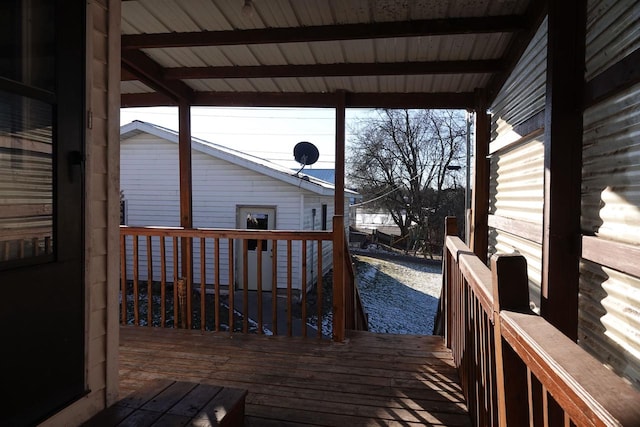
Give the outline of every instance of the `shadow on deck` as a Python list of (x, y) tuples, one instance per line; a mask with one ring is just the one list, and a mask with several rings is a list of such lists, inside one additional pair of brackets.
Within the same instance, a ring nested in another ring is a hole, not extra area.
[(467, 426), (470, 420), (450, 353), (438, 336), (396, 335), (349, 331), (345, 343), (309, 338), (233, 334), (129, 326), (120, 328), (120, 393), (122, 398), (155, 379), (162, 378), (246, 389), (245, 426), (290, 426), (311, 425), (334, 426), (390, 425), (422, 425)]

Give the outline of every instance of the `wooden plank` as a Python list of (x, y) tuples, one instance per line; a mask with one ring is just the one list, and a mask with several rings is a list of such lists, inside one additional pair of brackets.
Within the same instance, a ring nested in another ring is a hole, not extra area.
[(520, 220), (503, 217), (496, 215), (488, 215), (488, 223), (489, 227), (503, 231), (534, 242), (540, 244), (542, 244), (543, 229), (541, 224)]
[(582, 258), (622, 272), (633, 276), (640, 277), (640, 264), (636, 261), (640, 259), (640, 246), (635, 246), (623, 243), (616, 242), (593, 236), (582, 236)]
[[(167, 387), (163, 389), (147, 402), (140, 406), (143, 409), (150, 410), (148, 411), (165, 412), (169, 408), (173, 407), (177, 402), (181, 401), (185, 394), (186, 394), (195, 388), (196, 384), (185, 382), (174, 382)], [(162, 387), (163, 383), (161, 381), (157, 387)]]
[(278, 240), (315, 240), (320, 239), (324, 241), (332, 241), (332, 232), (328, 231), (312, 230), (305, 231), (291, 230), (269, 230), (235, 229), (197, 228), (167, 227), (132, 227), (124, 225), (120, 227), (120, 233), (126, 235), (159, 236), (191, 238), (213, 238), (236, 239), (251, 239)]
[(245, 399), (247, 394), (247, 390), (229, 388), (225, 387), (194, 417), (194, 424), (202, 427), (215, 426), (225, 427), (226, 426), (233, 427), (242, 425), (245, 411)]
[[(394, 355), (378, 357), (369, 346), (360, 347), (360, 343), (367, 343), (369, 339), (353, 342), (349, 341), (348, 346), (358, 346), (358, 353), (345, 352), (345, 345), (331, 345), (326, 341), (322, 342), (303, 340), (269, 337), (257, 340), (257, 336), (234, 336), (233, 340), (223, 338), (208, 340), (197, 359), (185, 359), (185, 353), (160, 352), (152, 347), (149, 354), (139, 350), (150, 342), (141, 334), (135, 334), (135, 350), (140, 353), (137, 363), (142, 364), (146, 372), (160, 372), (175, 378), (185, 375), (199, 381), (209, 381), (227, 386), (241, 386), (251, 389), (258, 388), (263, 394), (293, 398), (303, 392), (308, 400), (320, 399), (339, 403), (348, 400), (365, 404), (368, 395), (373, 399), (394, 401), (394, 390), (401, 391), (401, 398), (413, 401), (424, 401), (424, 405), (450, 409), (459, 413), (462, 397), (453, 390), (459, 389), (455, 383), (455, 373), (450, 365), (448, 374), (436, 367), (425, 363), (424, 352), (416, 350), (413, 363), (408, 363), (411, 359), (400, 360)], [(229, 355), (227, 362), (223, 363), (218, 356), (217, 362), (195, 361), (199, 358), (212, 354)], [(132, 377), (147, 375), (142, 371), (131, 367), (126, 363), (121, 363), (121, 367)], [(193, 344), (202, 341), (201, 336), (192, 340), (185, 340), (182, 345), (190, 351), (194, 348)], [(272, 344), (281, 349), (281, 356), (271, 362), (273, 351)], [(177, 342), (172, 340), (166, 343), (159, 343), (160, 348), (176, 348)], [(415, 337), (406, 337), (403, 344), (413, 343)], [(366, 375), (366, 368), (369, 364), (376, 368)], [(158, 354), (153, 362), (149, 362), (150, 354)], [(136, 328), (126, 328), (127, 335), (131, 332), (136, 332)], [(390, 347), (398, 349), (398, 342), (391, 342)], [(325, 354), (323, 349), (341, 349)], [(123, 349), (120, 355), (127, 355), (130, 350)], [(166, 330), (169, 338), (175, 330)], [(452, 376), (446, 383), (443, 375)], [(158, 337), (155, 333), (150, 338), (155, 341)], [(300, 359), (298, 354), (309, 355)], [(307, 347), (304, 351), (300, 352), (300, 347)], [(332, 371), (327, 374), (327, 367)]]
[(133, 413), (137, 409), (116, 404), (107, 408), (96, 415), (86, 422), (82, 424), (82, 427), (94, 427), (117, 426), (126, 418)]
[(169, 409), (167, 413), (184, 416), (192, 418), (198, 414), (212, 398), (212, 396), (216, 396), (222, 389), (222, 387), (205, 384), (197, 384), (178, 402)]
[(637, 49), (595, 77), (585, 85), (585, 109), (614, 95), (640, 81), (640, 49)]
[(176, 382), (168, 379), (157, 379), (157, 380), (146, 384), (134, 393), (120, 400), (117, 404), (120, 406), (137, 409), (141, 408), (144, 405), (163, 391)]
[(176, 381), (156, 378), (145, 382), (143, 385), (111, 407), (94, 416), (85, 426), (151, 426), (155, 427), (168, 426), (196, 425), (201, 426), (234, 426), (243, 425), (245, 399), (247, 391), (243, 389), (233, 388), (225, 388), (218, 386), (181, 381)]
[(610, 370), (570, 339), (564, 335), (543, 318), (532, 314), (502, 311), (500, 315), (503, 337), (527, 365), (535, 376), (577, 425), (591, 425), (595, 419), (603, 425), (636, 425), (640, 419), (640, 392)]

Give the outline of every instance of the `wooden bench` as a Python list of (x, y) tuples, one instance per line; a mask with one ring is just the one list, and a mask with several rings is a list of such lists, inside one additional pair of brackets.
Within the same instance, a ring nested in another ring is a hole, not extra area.
[(156, 427), (163, 426), (168, 427), (194, 425), (199, 427), (220, 426), (244, 426), (244, 407), (247, 390), (187, 382), (159, 379), (150, 382), (145, 386), (97, 414), (83, 425), (87, 427), (101, 427), (126, 426), (139, 427), (152, 426)]

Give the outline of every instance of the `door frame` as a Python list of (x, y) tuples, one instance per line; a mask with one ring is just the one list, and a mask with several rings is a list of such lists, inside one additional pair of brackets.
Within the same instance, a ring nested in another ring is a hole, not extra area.
[[(247, 229), (242, 212), (246, 210), (253, 210), (268, 213), (273, 216), (268, 221), (268, 226), (273, 223), (273, 228), (267, 228), (267, 230), (275, 230), (277, 226), (276, 218), (277, 214), (277, 205), (236, 205), (236, 227), (239, 229)], [(262, 265), (262, 291), (269, 291), (272, 289), (273, 257), (273, 242), (268, 240), (266, 252), (263, 250)], [(235, 281), (234, 285), (235, 289), (244, 289), (243, 284), (243, 259), (242, 254), (243, 246), (240, 239), (235, 245), (235, 261), (234, 265), (235, 275)], [(251, 271), (251, 267), (257, 268), (255, 256), (255, 252), (249, 251), (247, 266), (249, 272), (248, 277), (248, 290), (257, 290), (257, 282), (253, 283)], [(264, 256), (265, 253), (272, 256)]]

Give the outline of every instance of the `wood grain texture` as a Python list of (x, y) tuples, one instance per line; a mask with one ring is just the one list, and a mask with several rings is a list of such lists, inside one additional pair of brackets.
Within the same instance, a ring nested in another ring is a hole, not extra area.
[(347, 331), (344, 343), (296, 337), (254, 335), (206, 334), (196, 331), (126, 326), (120, 329), (120, 385), (122, 399), (155, 379), (172, 379), (248, 390), (245, 411), (245, 425), (280, 426), (308, 424), (325, 426), (408, 425), (470, 426), (470, 422), (450, 352), (444, 345), (441, 337), (381, 334)]

